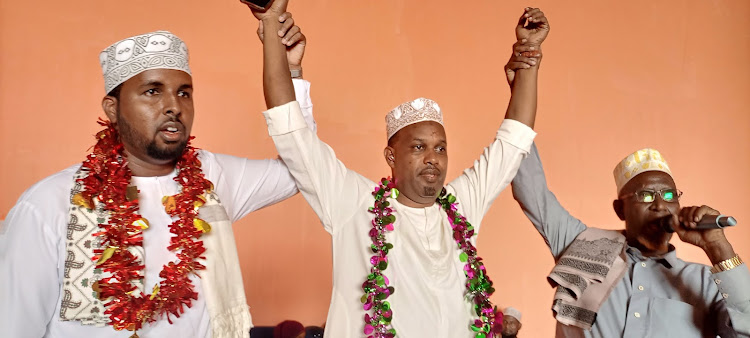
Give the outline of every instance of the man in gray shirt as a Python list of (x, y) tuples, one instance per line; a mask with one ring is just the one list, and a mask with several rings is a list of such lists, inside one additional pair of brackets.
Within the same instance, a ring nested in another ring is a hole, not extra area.
[[(626, 157), (614, 171), (618, 194), (613, 206), (618, 217), (626, 223), (623, 231), (605, 231), (621, 238), (619, 253), (622, 259), (622, 269), (607, 286), (607, 280), (587, 281), (574, 274), (566, 274), (572, 288), (558, 287), (553, 308), (556, 312), (558, 337), (750, 337), (750, 271), (735, 252), (721, 229), (697, 230), (695, 225), (704, 215), (719, 215), (718, 211), (706, 206), (680, 207), (679, 198), (682, 193), (678, 190), (667, 164), (659, 152), (653, 149), (642, 149)], [(608, 239), (594, 243), (581, 238), (592, 230), (565, 210), (548, 188), (536, 145), (522, 164), (512, 183), (514, 197), (549, 246), (559, 267), (563, 258), (574, 251), (580, 256), (592, 257), (595, 266), (597, 252), (603, 252), (601, 243), (616, 244)], [(671, 228), (683, 242), (695, 245), (704, 250), (714, 266), (686, 262), (676, 257), (675, 247), (668, 243), (672, 237)], [(541, 58), (541, 51), (538, 47), (534, 53), (518, 51), (531, 50), (529, 42), (519, 42), (506, 67), (509, 84), (513, 81), (514, 70)], [(599, 289), (601, 298), (593, 310), (575, 306), (559, 307), (558, 299), (573, 295), (577, 284), (580, 297), (569, 297), (570, 303), (580, 302), (588, 287), (589, 294), (597, 283), (606, 285)], [(597, 265), (613, 271), (613, 265)]]

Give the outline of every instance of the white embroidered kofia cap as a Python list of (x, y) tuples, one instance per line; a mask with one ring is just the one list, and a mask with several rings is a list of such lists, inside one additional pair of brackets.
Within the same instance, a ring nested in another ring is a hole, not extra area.
[(443, 120), (441, 110), (437, 103), (432, 100), (424, 98), (419, 98), (412, 101), (404, 103), (395, 108), (386, 115), (386, 123), (388, 140), (397, 132), (408, 125), (426, 121), (433, 121), (443, 125)]
[(105, 83), (105, 93), (109, 93), (120, 84), (144, 71), (152, 69), (175, 69), (191, 74), (188, 63), (188, 50), (186, 44), (178, 37), (167, 31), (156, 31), (127, 38), (113, 44), (102, 51), (99, 56)]
[(614, 169), (614, 176), (618, 195), (625, 184), (638, 174), (648, 171), (662, 171), (672, 176), (671, 170), (659, 151), (651, 148), (644, 148), (633, 153), (624, 158)]

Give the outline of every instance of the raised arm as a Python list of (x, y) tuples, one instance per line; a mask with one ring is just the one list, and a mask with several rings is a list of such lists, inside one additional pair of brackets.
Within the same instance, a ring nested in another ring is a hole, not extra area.
[[(309, 100), (298, 97), (299, 102), (294, 101), (294, 93), (288, 85), (292, 81), (287, 60), (294, 60), (295, 55), (288, 51), (293, 51), (295, 43), (304, 42), (304, 35), (301, 40), (294, 39), (269, 38), (270, 32), (278, 32), (278, 28), (269, 28), (273, 21), (265, 19), (263, 15), (255, 13), (261, 20), (262, 28), (266, 33), (262, 35), (264, 44), (264, 88), (267, 104), (270, 109), (264, 113), (269, 130), (280, 156), (294, 178), (300, 191), (319, 217), (324, 226), (329, 233), (334, 233), (336, 220), (344, 218), (343, 214), (356, 212), (357, 198), (367, 195), (358, 190), (366, 180), (354, 172), (349, 170), (339, 161), (331, 148), (319, 139), (314, 131), (306, 123), (302, 112), (305, 106), (310, 106)], [(274, 4), (278, 11), (284, 11), (286, 0), (277, 0)], [(269, 48), (269, 43), (280, 47)], [(284, 45), (288, 43), (286, 55)]]
[(516, 56), (518, 66), (507, 73), (511, 86), (511, 97), (506, 111), (505, 118), (493, 142), (484, 151), (480, 158), (458, 178), (449, 184), (456, 192), (458, 198), (468, 216), (477, 227), (494, 200), (511, 181), (515, 175), (521, 161), (528, 153), (535, 134), (532, 130), (536, 114), (537, 100), (537, 82), (541, 57), (541, 45), (548, 33), (550, 28), (548, 21), (543, 12), (535, 8), (526, 8), (521, 16), (515, 29), (517, 37), (525, 41), (534, 41), (524, 46), (514, 45), (514, 50), (530, 52), (528, 56)]
[(548, 244), (553, 255), (556, 260), (564, 250), (586, 227), (582, 222), (569, 214), (548, 188), (543, 168), (536, 146), (534, 145), (528, 157), (522, 161), (521, 165), (512, 183), (513, 196), (529, 219)]
[(541, 45), (548, 35), (550, 28), (547, 18), (541, 10), (537, 8), (526, 8), (523, 15), (519, 19), (515, 32), (518, 41), (524, 41), (528, 48), (528, 53), (537, 57), (528, 59), (528, 67), (523, 67), (515, 71), (515, 79), (510, 81), (512, 95), (505, 116), (506, 119), (513, 119), (533, 128), (536, 114), (537, 102), (537, 85), (538, 73), (542, 57), (541, 52)]
[[(274, 34), (274, 32), (281, 32), (283, 26), (282, 22), (285, 21), (282, 16), (286, 11), (288, 0), (277, 0), (264, 12), (253, 11), (253, 15), (260, 20), (259, 35), (263, 30), (268, 34), (261, 34), (261, 38), (263, 42), (263, 53), (264, 57), (263, 78), (264, 95), (267, 108), (271, 108), (291, 102), (295, 100), (295, 94), (288, 62), (287, 53), (287, 45), (288, 41), (282, 41), (286, 37), (281, 34)], [(293, 24), (292, 19), (288, 20)]]

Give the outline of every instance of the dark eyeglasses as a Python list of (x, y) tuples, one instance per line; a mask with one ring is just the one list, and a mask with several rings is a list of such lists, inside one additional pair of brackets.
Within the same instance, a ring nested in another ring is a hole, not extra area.
[(635, 196), (636, 201), (644, 203), (651, 203), (655, 201), (657, 195), (665, 202), (670, 203), (677, 202), (682, 195), (682, 191), (675, 189), (663, 189), (658, 191), (650, 190), (642, 190), (632, 193), (621, 196), (620, 199), (623, 199), (631, 196)]

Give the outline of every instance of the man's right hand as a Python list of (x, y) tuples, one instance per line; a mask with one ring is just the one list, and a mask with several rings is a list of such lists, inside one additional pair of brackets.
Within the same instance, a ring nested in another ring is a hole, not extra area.
[(522, 69), (527, 69), (536, 66), (540, 63), (542, 56), (541, 50), (536, 46), (529, 44), (525, 39), (515, 43), (513, 46), (513, 51), (508, 63), (504, 66), (508, 83), (512, 88), (515, 77), (515, 71)]
[(546, 38), (549, 32), (550, 28), (547, 18), (541, 10), (537, 8), (532, 8), (526, 7), (524, 13), (521, 17), (520, 17), (515, 31), (516, 33), (517, 40), (520, 41), (525, 39), (527, 43), (539, 47)]
[(541, 45), (548, 35), (550, 28), (549, 22), (544, 14), (540, 9), (527, 7), (519, 20), (515, 30), (517, 41), (513, 46), (513, 52), (508, 62), (505, 66), (506, 78), (512, 89), (515, 76), (515, 71), (522, 69), (526, 69), (538, 66), (542, 59)]

